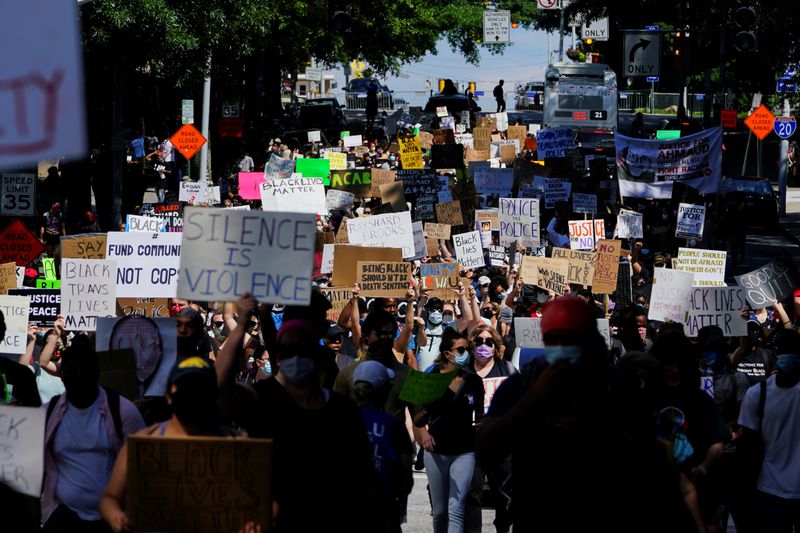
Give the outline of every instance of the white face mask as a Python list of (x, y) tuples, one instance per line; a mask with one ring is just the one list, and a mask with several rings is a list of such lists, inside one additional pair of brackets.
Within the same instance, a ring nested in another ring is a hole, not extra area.
[(438, 325), (442, 323), (443, 317), (443, 315), (441, 311), (436, 310), (429, 313), (428, 318), (429, 322), (434, 325)]

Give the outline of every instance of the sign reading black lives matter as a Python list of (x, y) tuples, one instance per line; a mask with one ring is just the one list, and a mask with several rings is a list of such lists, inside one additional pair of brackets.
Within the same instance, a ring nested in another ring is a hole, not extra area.
[(311, 213), (282, 213), (199, 208), (185, 208), (182, 246), (177, 291), (179, 298), (204, 301), (233, 301), (248, 291), (260, 302), (289, 305), (308, 305), (311, 297), (311, 280), (315, 247), (315, 215)]

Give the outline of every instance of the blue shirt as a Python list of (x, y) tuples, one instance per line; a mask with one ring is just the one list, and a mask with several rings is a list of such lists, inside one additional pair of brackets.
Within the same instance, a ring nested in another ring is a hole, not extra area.
[(144, 141), (144, 137), (139, 137), (131, 140), (131, 146), (133, 153), (133, 158), (141, 158), (145, 157)]

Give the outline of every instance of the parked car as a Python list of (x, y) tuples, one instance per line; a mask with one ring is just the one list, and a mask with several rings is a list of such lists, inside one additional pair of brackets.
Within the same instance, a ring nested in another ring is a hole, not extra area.
[(575, 146), (579, 148), (582, 154), (604, 156), (613, 161), (615, 160), (615, 139), (613, 130), (597, 129), (590, 128), (586, 129), (578, 129), (575, 133)]
[(366, 109), (367, 90), (370, 83), (373, 82), (378, 86), (378, 107), (383, 108), (394, 109), (394, 98), (392, 92), (386, 85), (382, 84), (375, 78), (353, 78), (348, 83), (345, 90), (346, 92), (345, 102), (348, 109)]
[(770, 229), (777, 229), (780, 221), (778, 197), (772, 186), (771, 182), (766, 178), (749, 176), (725, 177), (721, 182), (719, 192), (722, 202), (723, 211), (735, 210), (746, 215), (748, 227), (760, 227)]
[[(460, 93), (453, 95), (445, 95), (439, 94), (431, 96), (425, 106), (423, 111), (427, 113), (435, 113), (437, 107), (447, 107), (449, 114), (456, 115), (463, 111), (467, 111), (470, 110), (470, 104), (469, 100), (465, 94)], [(478, 108), (472, 111), (480, 111), (480, 108)]]
[(515, 108), (518, 110), (524, 109), (541, 110), (543, 106), (543, 102), (544, 82), (529, 82), (523, 86), (519, 86), (515, 100)]
[(309, 100), (299, 108), (297, 119), (298, 128), (303, 130), (314, 129), (326, 130), (345, 129), (348, 127), (348, 122), (341, 108), (341, 106), (336, 98), (319, 98)]

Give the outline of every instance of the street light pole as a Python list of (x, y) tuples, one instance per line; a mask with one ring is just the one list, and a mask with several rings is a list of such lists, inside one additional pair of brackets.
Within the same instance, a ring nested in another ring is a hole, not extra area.
[(209, 182), (208, 173), (208, 162), (209, 128), (210, 101), (211, 83), (210, 71), (211, 65), (211, 57), (209, 53), (207, 67), (209, 70), (204, 80), (202, 106), (201, 134), (208, 141), (202, 145), (200, 153), (200, 167), (199, 182)]
[(559, 38), (559, 62), (563, 62), (563, 56), (564, 48), (563, 50), (564, 40), (564, 34), (565, 20), (564, 9), (563, 4), (560, 9), (560, 15)]
[[(780, 144), (780, 160), (778, 180), (779, 190), (779, 212), (780, 216), (786, 216), (787, 194), (788, 160), (788, 156), (789, 142), (788, 138), (783, 138)], [(789, 117), (791, 111), (788, 97), (784, 97), (783, 102), (783, 117)]]

